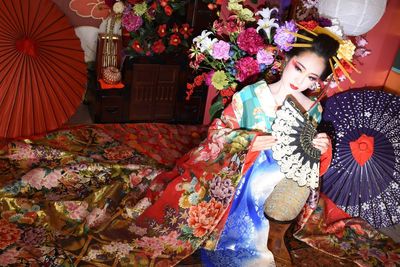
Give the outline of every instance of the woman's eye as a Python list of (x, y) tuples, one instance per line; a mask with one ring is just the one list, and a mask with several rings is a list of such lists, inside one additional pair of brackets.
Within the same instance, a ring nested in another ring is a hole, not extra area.
[(311, 76), (310, 78), (309, 76), (309, 80), (314, 82), (315, 80), (316, 82), (317, 78)]
[(295, 64), (295, 68), (297, 71), (301, 71), (301, 68), (296, 65)]

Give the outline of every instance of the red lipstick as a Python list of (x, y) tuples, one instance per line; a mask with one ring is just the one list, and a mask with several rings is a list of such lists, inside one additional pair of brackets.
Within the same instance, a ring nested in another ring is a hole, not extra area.
[(291, 89), (293, 90), (297, 90), (300, 89), (292, 84), (290, 84)]

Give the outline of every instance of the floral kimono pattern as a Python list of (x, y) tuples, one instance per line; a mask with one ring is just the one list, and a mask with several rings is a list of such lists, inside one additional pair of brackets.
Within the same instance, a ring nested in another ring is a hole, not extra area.
[[(201, 247), (218, 252), (231, 241), (233, 220), (250, 213), (239, 198), (251, 200), (252, 216), (247, 217), (254, 223), (258, 217), (260, 223), (253, 227), (255, 233), (269, 233), (261, 214), (261, 204), (266, 192), (259, 192), (253, 196), (261, 196), (253, 200), (252, 194), (258, 170), (271, 174), (266, 166), (269, 153), (247, 153), (253, 139), (267, 129), (272, 121), (274, 111), (264, 107), (262, 98), (268, 88), (265, 83), (258, 83), (250, 89), (259, 97), (259, 104), (247, 115), (239, 108), (243, 103), (239, 97), (210, 128), (204, 140), (205, 127), (176, 126), (161, 124), (120, 124), (77, 126), (56, 131), (45, 135), (22, 140), (1, 140), (0, 146), (0, 266), (174, 266)], [(324, 255), (345, 256), (334, 249), (338, 243), (328, 235), (319, 239), (309, 236), (309, 232), (323, 224), (308, 223), (311, 218), (326, 220), (316, 208), (306, 207), (297, 235), (306, 242), (311, 241), (319, 248), (318, 242), (325, 241)], [(398, 255), (391, 242), (382, 243), (382, 235), (373, 235), (368, 240), (370, 246), (392, 260)], [(250, 254), (255, 251), (260, 259), (273, 263), (272, 256), (266, 249), (261, 251), (268, 237), (260, 234), (258, 242), (248, 248)], [(354, 252), (347, 258), (371, 262), (377, 259), (371, 251), (368, 258), (356, 257)], [(347, 231), (349, 225), (345, 223), (335, 234)], [(316, 106), (311, 114), (319, 115), (320, 107)], [(248, 257), (238, 258), (240, 263), (246, 261)], [(352, 231), (352, 235), (359, 235), (359, 231)], [(272, 189), (272, 185), (259, 187)], [(334, 240), (326, 243), (324, 238)], [(324, 234), (329, 233), (326, 229), (322, 229)]]

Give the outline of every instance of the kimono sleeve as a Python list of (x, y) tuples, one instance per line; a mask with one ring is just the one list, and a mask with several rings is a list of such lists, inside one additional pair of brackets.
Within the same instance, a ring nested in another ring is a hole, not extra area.
[(239, 129), (240, 127), (240, 123), (241, 117), (243, 113), (243, 104), (239, 93), (236, 93), (233, 97), (231, 102), (224, 110), (221, 116), (221, 118), (215, 119), (210, 126), (209, 130), (211, 130), (209, 131), (224, 129), (222, 128)]

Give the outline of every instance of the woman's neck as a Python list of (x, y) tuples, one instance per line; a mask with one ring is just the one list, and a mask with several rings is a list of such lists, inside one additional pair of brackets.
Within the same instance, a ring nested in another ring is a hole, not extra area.
[(280, 79), (279, 81), (270, 85), (270, 89), (273, 96), (277, 105), (282, 105), (284, 101), (289, 94), (293, 95), (293, 92), (292, 92), (283, 86), (283, 84)]

